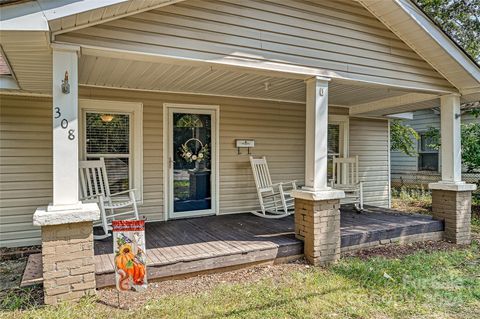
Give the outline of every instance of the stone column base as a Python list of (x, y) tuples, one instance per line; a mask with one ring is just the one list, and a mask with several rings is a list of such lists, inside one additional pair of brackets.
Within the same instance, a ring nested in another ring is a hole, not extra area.
[(444, 235), (445, 239), (456, 244), (469, 244), (471, 241), (471, 191), (475, 189), (475, 185), (469, 184), (450, 185), (443, 183), (434, 183), (429, 185), (429, 187), (432, 191), (432, 213), (434, 218), (444, 221), (445, 228)]
[(42, 238), (42, 253), (44, 298), (45, 304), (56, 304), (62, 301), (71, 300), (77, 300), (84, 296), (95, 295), (96, 291), (94, 254), (93, 243), (93, 225), (92, 221), (99, 218), (98, 206), (89, 204), (82, 206), (82, 210), (69, 211), (50, 211), (41, 208), (34, 214), (34, 224), (41, 226)]
[(306, 259), (313, 265), (324, 266), (336, 262), (340, 257), (341, 240), (340, 233), (340, 198), (332, 199), (318, 200), (301, 198), (295, 197), (295, 233), (296, 237), (304, 241), (304, 254)]

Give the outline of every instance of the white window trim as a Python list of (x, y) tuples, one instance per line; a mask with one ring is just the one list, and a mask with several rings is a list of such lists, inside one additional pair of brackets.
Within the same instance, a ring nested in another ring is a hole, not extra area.
[(349, 116), (347, 115), (329, 115), (328, 118), (328, 124), (336, 124), (340, 126), (339, 133), (340, 133), (339, 140), (340, 146), (339, 144), (340, 156), (344, 157), (348, 157), (349, 155)]
[[(441, 172), (441, 151), (440, 147), (437, 151), (421, 151), (421, 135), (427, 133), (428, 131), (429, 130), (422, 129), (421, 130), (417, 130), (417, 132), (419, 136), (419, 140), (416, 141), (416, 148), (417, 154), (416, 159), (416, 171), (419, 172)], [(437, 170), (428, 171), (424, 170), (420, 170), (419, 162), (419, 158), (421, 154), (434, 154), (436, 153), (438, 157), (438, 165)]]
[(132, 173), (133, 173), (132, 186), (135, 190), (136, 199), (139, 204), (143, 204), (143, 103), (139, 102), (132, 102), (103, 100), (79, 99), (79, 115), (82, 132), (79, 133), (80, 137), (79, 144), (81, 149), (79, 151), (82, 160), (86, 160), (86, 154), (85, 133), (86, 127), (85, 116), (86, 112), (108, 112), (129, 113), (131, 120), (131, 133), (132, 131), (131, 148), (132, 152), (131, 157), (131, 161), (133, 166)]

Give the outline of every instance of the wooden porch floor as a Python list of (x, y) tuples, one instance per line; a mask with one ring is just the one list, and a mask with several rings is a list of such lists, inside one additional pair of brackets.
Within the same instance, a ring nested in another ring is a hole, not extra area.
[[(215, 216), (151, 223), (146, 223), (147, 266), (149, 278), (162, 278), (242, 266), (268, 261), (279, 262), (300, 257), (303, 253), (303, 242), (295, 238), (293, 216), (276, 220), (265, 219), (249, 214)], [(373, 243), (413, 235), (443, 231), (443, 223), (428, 216), (400, 214), (396, 211), (373, 207), (369, 207), (361, 215), (350, 209), (343, 208), (341, 214), (341, 243), (342, 249), (363, 244)], [(114, 270), (111, 240), (95, 241), (97, 287), (113, 285)]]
[[(294, 216), (275, 220), (264, 219), (250, 214), (237, 214), (186, 219), (163, 222), (146, 223), (147, 267), (149, 280), (188, 276), (197, 273), (219, 271), (223, 269), (233, 269), (264, 262), (281, 262), (298, 258), (303, 255), (303, 242), (294, 237)], [(444, 228), (443, 222), (435, 220), (428, 216), (418, 215), (406, 215), (392, 210), (369, 206), (361, 215), (348, 208), (341, 208), (341, 241), (342, 251), (363, 246), (373, 246), (413, 235), (441, 234)], [(111, 238), (101, 241), (96, 241), (94, 246), (95, 252), (97, 288), (114, 285), (113, 247)], [(31, 255), (22, 282), (22, 286), (42, 282), (41, 254)]]

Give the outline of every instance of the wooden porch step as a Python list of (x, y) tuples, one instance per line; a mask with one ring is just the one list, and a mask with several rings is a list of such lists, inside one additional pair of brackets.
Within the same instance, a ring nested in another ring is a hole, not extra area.
[[(274, 263), (279, 263), (301, 258), (303, 255), (303, 243), (299, 241), (298, 243), (277, 247), (260, 250), (241, 251), (231, 254), (222, 254), (221, 252), (216, 256), (211, 256), (162, 264), (147, 263), (148, 280), (159, 280), (181, 276), (189, 276), (206, 272), (224, 271), (229, 269), (246, 267), (254, 264), (271, 262)], [(34, 254), (29, 256), (28, 262), (21, 281), (21, 287), (43, 283), (42, 272), (42, 258), (41, 254)], [(115, 285), (115, 276), (113, 268), (106, 271), (104, 267), (99, 269), (98, 265), (106, 262), (106, 260), (111, 259), (113, 265), (113, 255), (95, 255), (96, 271), (96, 278), (97, 288), (101, 288)]]
[[(261, 250), (255, 250), (239, 252), (232, 254), (223, 254), (187, 261), (181, 261), (164, 265), (147, 265), (147, 277), (149, 281), (155, 281), (176, 278), (184, 278), (203, 273), (208, 273), (226, 271), (250, 266), (255, 264), (266, 263), (279, 263), (286, 262), (301, 258), (303, 255), (303, 243), (300, 242), (295, 244), (280, 247)], [(107, 273), (96, 274), (96, 278), (97, 288), (101, 288), (115, 285), (115, 273), (112, 271)]]
[(25, 270), (24, 271), (20, 285), (20, 287), (24, 287), (43, 283), (43, 277), (42, 256), (43, 255), (40, 253), (29, 255)]

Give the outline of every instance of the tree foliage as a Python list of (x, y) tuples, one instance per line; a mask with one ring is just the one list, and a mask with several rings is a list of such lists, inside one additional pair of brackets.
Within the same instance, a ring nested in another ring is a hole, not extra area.
[(430, 18), (434, 20), (438, 24), (463, 48), (480, 64), (480, 0), (414, 0)]
[(400, 151), (409, 156), (414, 156), (417, 154), (416, 149), (416, 143), (419, 138), (419, 134), (411, 127), (407, 125), (403, 124), (403, 120), (393, 120), (390, 127), (391, 149), (395, 151)]

